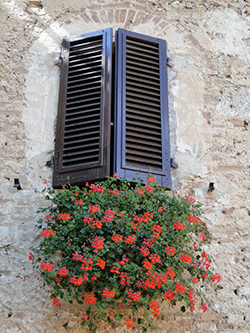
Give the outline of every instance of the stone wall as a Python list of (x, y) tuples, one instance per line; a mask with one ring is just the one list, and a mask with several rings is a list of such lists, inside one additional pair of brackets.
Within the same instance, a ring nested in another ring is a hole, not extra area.
[[(63, 303), (59, 309), (52, 306), (49, 290), (43, 288), (28, 259), (28, 253), (39, 241), (39, 234), (35, 227), (38, 207), (45, 204), (42, 193), (44, 178), (51, 182), (52, 169), (45, 165), (53, 153), (58, 98), (59, 70), (57, 64), (63, 37), (111, 27), (115, 30), (119, 27), (157, 37), (166, 39), (171, 66), (169, 70), (169, 91), (171, 142), (171, 154), (180, 168), (172, 170), (173, 189), (183, 194), (191, 194), (204, 205), (204, 219), (213, 237), (205, 249), (215, 257), (215, 268), (223, 277), (216, 289), (204, 283), (204, 301), (210, 306), (205, 315), (198, 310), (194, 313), (181, 313), (178, 307), (174, 309), (166, 306), (162, 309), (157, 332), (189, 333), (194, 332), (249, 332), (250, 318), (250, 159), (250, 66), (250, 0), (193, 0), (141, 1), (81, 0), (43, 0), (39, 1), (1, 0), (0, 17), (1, 26), (0, 35), (1, 76), (0, 97), (1, 101), (0, 150), (0, 259), (0, 332), (44, 332), (48, 333), (77, 332), (80, 320), (79, 306), (72, 307)], [(105, 331), (102, 324), (92, 332), (124, 332), (124, 327), (114, 327), (107, 325)], [(13, 186), (15, 177), (19, 179), (22, 189), (18, 190)], [(215, 191), (207, 193), (209, 182), (214, 182)]]

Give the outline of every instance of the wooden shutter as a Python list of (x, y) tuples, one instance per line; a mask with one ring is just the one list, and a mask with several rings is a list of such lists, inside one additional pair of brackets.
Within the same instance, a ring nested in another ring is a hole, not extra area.
[(110, 147), (111, 79), (112, 47), (112, 29), (107, 29), (96, 32), (64, 39), (62, 45), (62, 59), (57, 123), (55, 156), (54, 163), (53, 188), (59, 188), (69, 180), (72, 185), (80, 185), (87, 181), (92, 181), (104, 178), (110, 173)]
[(115, 68), (116, 72), (115, 81), (115, 127), (114, 142), (115, 157), (114, 170), (121, 176), (130, 180), (135, 177), (138, 171), (139, 175), (145, 182), (148, 172), (151, 172), (152, 176), (156, 176), (158, 183), (161, 185), (171, 186), (170, 169), (168, 107), (166, 42), (163, 40), (119, 29), (116, 36), (116, 61)]

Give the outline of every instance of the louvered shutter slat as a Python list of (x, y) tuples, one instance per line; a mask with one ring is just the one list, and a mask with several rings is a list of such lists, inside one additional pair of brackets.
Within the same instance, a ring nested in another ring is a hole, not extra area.
[(62, 55), (63, 61), (61, 75), (58, 114), (56, 145), (55, 163), (53, 182), (55, 188), (60, 187), (67, 182), (68, 177), (71, 184), (81, 185), (86, 181), (92, 181), (104, 178), (109, 175), (110, 147), (111, 87), (112, 39), (112, 29), (107, 29), (101, 31), (84, 35), (72, 37), (68, 39), (64, 39), (62, 47)]
[(145, 182), (148, 172), (157, 177), (157, 181), (162, 185), (171, 186), (170, 171), (168, 116), (167, 89), (166, 46), (165, 40), (158, 39), (119, 29), (116, 35), (116, 52), (115, 113), (115, 160), (114, 167), (120, 176), (124, 177), (130, 180), (136, 177), (136, 174), (139, 170), (139, 175)]

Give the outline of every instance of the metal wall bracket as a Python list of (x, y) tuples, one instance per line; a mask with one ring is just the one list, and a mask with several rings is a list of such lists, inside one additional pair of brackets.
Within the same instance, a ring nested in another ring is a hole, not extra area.
[(214, 182), (211, 182), (209, 183), (208, 192), (210, 192), (214, 191), (215, 187), (214, 186)]
[(16, 190), (20, 190), (21, 188), (21, 186), (18, 178), (14, 178), (14, 186), (12, 186), (18, 189)]

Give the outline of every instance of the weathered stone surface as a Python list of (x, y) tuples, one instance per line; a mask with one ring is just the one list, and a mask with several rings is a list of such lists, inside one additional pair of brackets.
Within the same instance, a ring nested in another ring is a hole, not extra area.
[[(209, 311), (203, 315), (199, 312), (182, 315), (179, 306), (173, 309), (167, 304), (162, 306), (157, 332), (192, 333), (199, 332), (249, 332), (250, 312), (249, 294), (250, 276), (249, 272), (250, 208), (250, 160), (249, 156), (250, 138), (249, 124), (250, 120), (250, 67), (250, 1), (155, 0), (147, 1), (76, 0), (66, 1), (52, 0), (34, 1), (2, 0), (0, 16), (1, 27), (0, 36), (0, 97), (1, 101), (0, 120), (0, 303), (0, 328), (5, 333), (25, 332), (40, 333), (78, 332), (80, 320), (80, 306), (72, 306), (63, 302), (60, 309), (53, 308), (48, 289), (42, 287), (28, 259), (28, 253), (39, 241), (38, 232), (35, 226), (38, 217), (36, 211), (39, 206), (46, 205), (42, 193), (44, 178), (51, 184), (52, 169), (45, 165), (53, 153), (59, 84), (59, 71), (58, 62), (62, 38), (110, 27), (115, 30), (119, 27), (166, 39), (169, 59), (173, 67), (168, 67), (171, 153), (180, 168), (172, 170), (173, 190), (178, 190), (180, 194), (193, 194), (198, 201), (204, 203), (204, 219), (213, 237), (205, 249), (216, 258), (215, 268), (223, 277), (217, 288), (204, 284), (204, 300), (209, 306)], [(115, 327), (102, 323), (95, 332), (125, 332), (123, 325)], [(18, 178), (22, 187), (20, 191), (13, 187), (14, 178)], [(210, 182), (214, 182), (215, 190), (211, 193), (206, 191)]]

